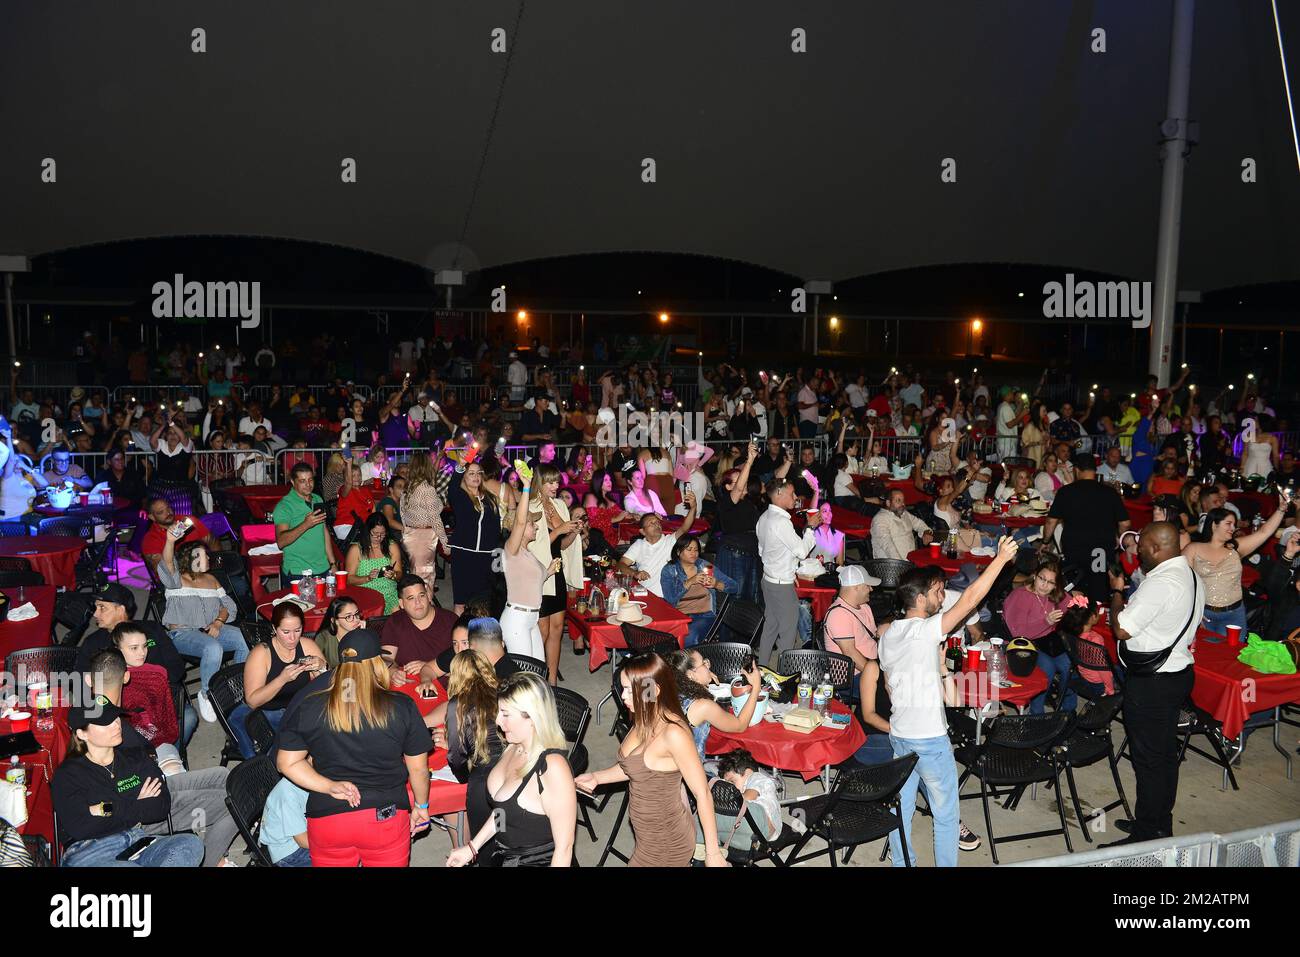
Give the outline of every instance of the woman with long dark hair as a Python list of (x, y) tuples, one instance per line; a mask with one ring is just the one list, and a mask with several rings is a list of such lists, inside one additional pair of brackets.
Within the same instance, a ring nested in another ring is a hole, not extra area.
[(453, 594), (456, 614), (460, 614), (469, 600), (491, 593), (493, 567), (502, 544), (502, 514), (499, 500), (487, 486), (484, 467), (477, 460), (466, 463), (463, 459), (455, 465), (455, 473), (448, 489), (448, 499), (454, 515), (453, 530), (450, 537), (453, 575)]
[(340, 644), (340, 665), (324, 689), (307, 694), (294, 708), (280, 727), (277, 767), (282, 774), (309, 793), (306, 813), (308, 841), (313, 867), (408, 866), (411, 837), (429, 824), (428, 805), (430, 736), (412, 697), (389, 690), (389, 668), (383, 659), (379, 636), (364, 627), (348, 634)]
[(397, 581), (401, 578), (403, 571), (400, 548), (383, 515), (373, 512), (365, 521), (360, 537), (349, 547), (345, 562), (349, 585), (359, 585), (379, 592), (385, 598), (384, 614), (390, 614), (398, 607)]
[(1245, 631), (1247, 626), (1242, 585), (1242, 561), (1271, 539), (1279, 527), (1289, 504), (1289, 496), (1280, 492), (1278, 507), (1258, 531), (1236, 538), (1237, 515), (1226, 508), (1214, 508), (1207, 513), (1203, 530), (1193, 535), (1192, 541), (1182, 552), (1183, 556), (1205, 583), (1206, 597), (1203, 626), (1217, 634), (1226, 636), (1226, 625), (1237, 625)]
[(678, 536), (672, 550), (672, 560), (661, 570), (660, 581), (664, 600), (691, 619), (685, 641), (685, 647), (692, 647), (701, 641), (715, 622), (720, 593), (736, 594), (738, 587), (736, 581), (715, 568), (706, 570), (700, 568), (701, 551), (699, 541), (691, 536), (683, 534)]
[(337, 668), (339, 661), (338, 652), (339, 642), (351, 632), (366, 625), (355, 599), (341, 594), (331, 602), (313, 639), (323, 655), (329, 670)]
[(326, 658), (314, 640), (303, 636), (305, 620), (301, 609), (291, 601), (276, 606), (272, 616), (272, 640), (253, 648), (244, 664), (244, 703), (232, 712), (229, 720), (245, 759), (251, 759), (255, 753), (252, 741), (244, 729), (247, 712), (260, 709), (274, 730), (278, 728), (285, 711), (297, 693), (305, 688), (314, 676), (326, 670)]
[(681, 701), (672, 668), (657, 654), (639, 654), (628, 661), (620, 671), (621, 702), (631, 717), (631, 729), (620, 746), (618, 763), (606, 769), (578, 776), (574, 784), (588, 794), (600, 785), (629, 781), (629, 813), (636, 840), (629, 866), (686, 867), (692, 861), (696, 840), (695, 828), (682, 794), (683, 782), (693, 793), (703, 834), (707, 866), (728, 866), (719, 844), (714, 808), (708, 783)]
[(1059, 710), (1073, 711), (1077, 695), (1069, 687), (1071, 663), (1066, 645), (1058, 632), (1058, 626), (1070, 601), (1062, 592), (1061, 568), (1055, 561), (1043, 561), (1036, 569), (1033, 576), (1021, 587), (1014, 588), (1005, 600), (1003, 611), (1004, 619), (1012, 637), (1021, 637), (1031, 640), (1038, 652), (1038, 668), (1046, 674), (1048, 688), (1032, 700), (1030, 706), (1030, 714), (1044, 714), (1046, 698), (1054, 677), (1059, 679), (1064, 695)]

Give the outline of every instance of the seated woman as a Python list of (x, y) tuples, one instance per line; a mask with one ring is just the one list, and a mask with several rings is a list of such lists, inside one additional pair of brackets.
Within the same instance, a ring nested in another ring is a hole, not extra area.
[(819, 558), (827, 567), (844, 565), (845, 560), (845, 534), (832, 527), (833, 511), (829, 503), (824, 503), (820, 506), (821, 524), (814, 532), (815, 545), (810, 557)]
[(66, 867), (134, 866), (141, 867), (200, 867), (205, 851), (202, 839), (194, 833), (160, 835), (132, 861), (119, 861), (117, 857), (148, 835), (143, 826), (167, 821), (171, 798), (164, 776), (146, 749), (118, 747), (122, 742), (121, 720), (128, 714), (102, 697), (89, 707), (72, 708), (67, 717), (72, 736), (67, 755), (54, 774), (51, 784), (52, 803), (58, 825), (58, 838), (64, 847), (61, 864)]
[(390, 614), (398, 607), (397, 583), (403, 572), (400, 548), (384, 517), (377, 512), (366, 518), (360, 538), (349, 547), (345, 562), (349, 586), (358, 585), (378, 591), (385, 598), (384, 614)]
[(1041, 470), (1034, 477), (1034, 488), (1045, 502), (1052, 502), (1058, 490), (1065, 484), (1059, 474), (1059, 459), (1054, 451), (1044, 453)]
[[(435, 744), (447, 747), (448, 766), (460, 781), (467, 784), (466, 811), (469, 833), (478, 834), (491, 815), (486, 782), (490, 771), (500, 759), (504, 746), (496, 724), (499, 679), (491, 663), (483, 655), (471, 650), (463, 650), (452, 659), (447, 691), (448, 700), (443, 727), (434, 729)], [(489, 860), (496, 847), (493, 840), (488, 846), (480, 846), (480, 853)]]
[(506, 746), (485, 779), (489, 817), (466, 846), (453, 850), (447, 860), (448, 866), (459, 867), (475, 863), (487, 843), (495, 836), (498, 849), (494, 862), (502, 866), (563, 867), (571, 866), (577, 816), (577, 801), (574, 779), (566, 758), (568, 746), (560, 725), (553, 692), (539, 675), (520, 671), (506, 679), (498, 689), (496, 721)]
[(854, 473), (850, 467), (850, 460), (846, 453), (838, 453), (832, 457), (831, 466), (834, 473), (831, 501), (835, 504), (861, 514), (873, 516), (880, 508), (879, 499), (874, 499), (870, 505), (862, 494), (853, 478)]
[(662, 518), (667, 518), (667, 513), (658, 496), (653, 490), (646, 487), (646, 471), (642, 468), (636, 468), (629, 476), (629, 489), (624, 498), (623, 507), (628, 513), (638, 518), (642, 515), (650, 513), (658, 515)]
[(197, 701), (200, 714), (208, 722), (216, 721), (216, 712), (208, 696), (209, 683), (220, 668), (225, 654), (230, 652), (235, 663), (245, 662), (250, 652), (240, 629), (228, 623), (238, 613), (236, 604), (209, 570), (208, 549), (200, 542), (189, 542), (177, 549), (176, 543), (189, 529), (180, 521), (171, 525), (164, 537), (163, 552), (156, 571), (167, 593), (163, 621), (177, 650), (184, 656), (199, 659), (201, 686)]
[[(682, 710), (687, 719), (701, 762), (705, 762), (705, 743), (714, 726), (721, 732), (735, 734), (742, 732), (750, 726), (759, 696), (751, 694), (739, 714), (735, 714), (719, 705), (708, 691), (708, 684), (718, 684), (735, 676), (724, 675), (722, 680), (713, 672), (711, 664), (699, 648), (675, 651), (666, 658), (674, 672)], [(762, 675), (756, 659), (749, 670), (743, 674), (751, 689), (761, 687)]]
[(357, 521), (364, 522), (374, 514), (374, 500), (369, 490), (362, 485), (361, 468), (357, 465), (351, 465), (347, 473), (347, 479), (341, 488), (336, 513), (336, 526), (347, 526), (350, 534), (351, 528)]
[(296, 694), (307, 686), (313, 677), (325, 671), (325, 657), (313, 639), (303, 638), (304, 618), (301, 609), (291, 601), (277, 605), (272, 617), (273, 637), (271, 642), (257, 645), (249, 655), (244, 668), (244, 704), (236, 708), (228, 718), (244, 759), (251, 759), (256, 753), (253, 743), (245, 728), (245, 720), (250, 711), (260, 710), (273, 729), (278, 729), (285, 710)]
[(1178, 473), (1178, 463), (1176, 458), (1162, 458), (1157, 460), (1157, 467), (1147, 482), (1146, 492), (1152, 496), (1179, 496), (1185, 481)]
[(339, 661), (338, 647), (341, 640), (349, 633), (365, 625), (359, 606), (352, 598), (345, 596), (338, 596), (330, 604), (318, 630), (313, 639), (322, 653), (329, 671), (338, 667)]
[(375, 512), (382, 515), (394, 536), (400, 537), (403, 533), (404, 529), (401, 518), (399, 504), (406, 485), (406, 478), (401, 475), (394, 475), (389, 485), (388, 494), (378, 502), (375, 508)]
[(700, 642), (715, 622), (717, 610), (717, 594), (721, 592), (736, 594), (739, 588), (734, 580), (712, 568), (706, 573), (699, 568), (700, 548), (697, 538), (680, 534), (673, 546), (672, 559), (661, 571), (660, 580), (664, 600), (692, 619), (685, 640), (685, 647), (692, 647)]
[(1039, 564), (1032, 577), (1021, 587), (1014, 588), (1004, 602), (1003, 616), (1011, 636), (1027, 638), (1033, 642), (1038, 652), (1038, 667), (1047, 677), (1048, 688), (1031, 701), (1030, 714), (1044, 714), (1046, 698), (1054, 678), (1059, 679), (1064, 695), (1059, 710), (1073, 711), (1077, 700), (1075, 692), (1069, 688), (1071, 662), (1065, 642), (1058, 633), (1058, 626), (1071, 600), (1061, 591), (1060, 566), (1048, 560)]
[(595, 555), (616, 561), (617, 557), (612, 546), (602, 531), (591, 527), (589, 521), (588, 510), (581, 505), (571, 510), (570, 515), (571, 520), (578, 524), (580, 537), (582, 544), (582, 552), (584, 556)]
[(158, 765), (166, 777), (185, 771), (178, 747), (180, 729), (168, 673), (161, 665), (147, 663), (149, 638), (138, 622), (126, 621), (114, 627), (110, 636), (113, 643), (125, 660), (128, 677), (122, 691), (121, 705), (127, 711), (130, 723), (154, 751)]

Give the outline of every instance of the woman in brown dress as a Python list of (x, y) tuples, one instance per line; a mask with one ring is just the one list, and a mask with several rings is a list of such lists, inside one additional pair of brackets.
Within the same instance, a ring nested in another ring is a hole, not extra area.
[(630, 866), (659, 867), (689, 867), (695, 848), (695, 828), (682, 786), (684, 782), (694, 795), (705, 844), (707, 866), (728, 866), (718, 840), (715, 816), (708, 783), (687, 720), (683, 715), (672, 669), (658, 654), (643, 654), (632, 658), (621, 670), (622, 702), (632, 716), (632, 728), (622, 744), (617, 765), (575, 778), (575, 785), (588, 793), (600, 785), (629, 781), (629, 815), (636, 839)]

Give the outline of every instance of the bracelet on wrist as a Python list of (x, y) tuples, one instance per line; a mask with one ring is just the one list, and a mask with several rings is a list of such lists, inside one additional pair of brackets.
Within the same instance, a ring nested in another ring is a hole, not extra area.
[(422, 804), (417, 803), (415, 806), (418, 809), (427, 811), (430, 803), (426, 802)]

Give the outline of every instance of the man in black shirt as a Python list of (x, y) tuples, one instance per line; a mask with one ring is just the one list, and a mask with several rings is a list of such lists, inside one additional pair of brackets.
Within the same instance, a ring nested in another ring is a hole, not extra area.
[(751, 469), (752, 474), (764, 484), (769, 481), (774, 473), (788, 458), (789, 454), (777, 437), (768, 438), (766, 450), (754, 459)]
[(502, 630), (498, 620), (494, 618), (476, 618), (469, 622), (468, 630), (470, 648), (482, 655), (492, 663), (499, 682), (503, 682), (507, 677), (521, 670), (517, 664), (507, 656)]
[(544, 395), (534, 398), (534, 408), (526, 408), (521, 416), (519, 432), (521, 439), (526, 442), (533, 442), (553, 440), (556, 431), (560, 425), (559, 415), (549, 409), (549, 399)]
[(1061, 550), (1066, 566), (1072, 566), (1079, 574), (1076, 584), (1094, 601), (1108, 601), (1110, 590), (1108, 569), (1115, 555), (1119, 535), (1129, 527), (1130, 520), (1122, 498), (1117, 491), (1096, 481), (1096, 465), (1093, 455), (1081, 454), (1074, 457), (1075, 481), (1058, 489), (1045, 523), (1043, 533), (1044, 541), (1052, 542), (1057, 526), (1063, 524)]

